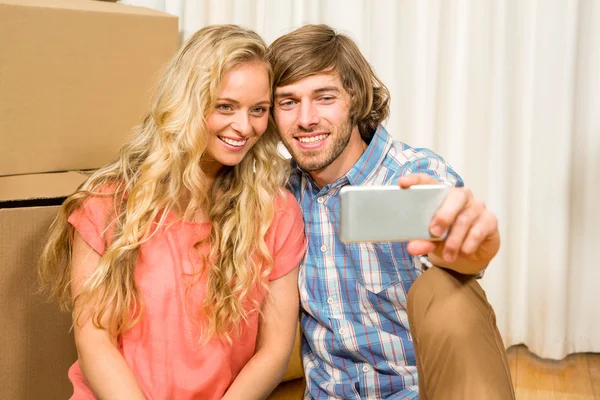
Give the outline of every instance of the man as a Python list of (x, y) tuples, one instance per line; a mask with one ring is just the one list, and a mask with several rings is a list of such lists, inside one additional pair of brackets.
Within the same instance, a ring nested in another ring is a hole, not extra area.
[[(504, 346), (496, 327), (494, 314), (475, 278), (488, 264), (500, 247), (496, 217), (463, 186), (462, 179), (441, 157), (426, 149), (415, 149), (401, 142), (394, 142), (381, 124), (388, 115), (389, 94), (353, 41), (324, 25), (308, 25), (281, 37), (270, 46), (269, 57), (274, 69), (274, 116), (283, 141), (293, 158), (291, 188), (303, 210), (309, 247), (300, 274), (299, 283), (302, 306), (301, 323), (304, 332), (303, 359), (307, 383), (306, 398), (323, 399), (489, 399), (514, 399)], [(402, 188), (441, 181), (454, 187), (431, 222), (430, 232), (437, 236), (452, 227), (444, 242), (375, 243), (345, 244), (339, 240), (339, 190), (346, 185), (399, 184)]]

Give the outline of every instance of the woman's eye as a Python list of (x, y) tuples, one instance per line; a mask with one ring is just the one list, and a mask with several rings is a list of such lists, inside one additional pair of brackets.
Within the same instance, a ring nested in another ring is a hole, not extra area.
[(267, 108), (263, 107), (256, 107), (258, 108), (254, 108), (252, 111), (253, 114), (261, 116), (265, 114), (268, 110)]
[(233, 110), (233, 108), (231, 105), (227, 104), (218, 104), (216, 107), (217, 110), (225, 112), (228, 112)]

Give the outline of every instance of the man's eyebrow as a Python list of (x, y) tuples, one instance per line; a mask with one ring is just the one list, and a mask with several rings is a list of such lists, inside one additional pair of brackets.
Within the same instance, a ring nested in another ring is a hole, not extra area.
[(327, 86), (315, 90), (314, 93), (331, 92), (340, 92), (339, 88), (338, 88), (334, 86)]
[[(338, 87), (334, 86), (326, 86), (314, 90), (313, 93), (315, 94), (319, 94), (325, 92), (334, 92), (339, 93), (340, 91)], [(275, 99), (277, 99), (285, 97), (294, 97), (295, 94), (292, 92), (281, 92), (275, 94)]]
[(293, 97), (294, 95), (294, 93), (292, 92), (282, 92), (278, 93), (276, 92), (274, 97), (277, 99), (285, 97)]

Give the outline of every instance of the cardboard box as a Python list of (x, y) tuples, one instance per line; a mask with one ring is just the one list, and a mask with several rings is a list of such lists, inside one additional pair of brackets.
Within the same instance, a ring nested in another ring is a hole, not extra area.
[(70, 329), (71, 323), (71, 314), (60, 312), (56, 303), (46, 301), (38, 293), (36, 265), (49, 228), (57, 213), (59, 204), (85, 180), (86, 176), (76, 172), (5, 177), (0, 177), (0, 299), (0, 369), (0, 399), (67, 399), (72, 393), (72, 387), (67, 377), (67, 370), (78, 357)]
[(179, 48), (178, 17), (140, 7), (89, 0), (0, 0), (0, 175), (24, 174), (97, 168), (112, 159), (130, 131), (148, 109), (149, 91), (160, 68)]
[(297, 379), (283, 382), (277, 386), (277, 387), (271, 394), (268, 398), (268, 400), (300, 400), (304, 399), (304, 394), (306, 385), (304, 380), (304, 378)]
[(72, 335), (70, 314), (60, 312), (56, 303), (46, 301), (39, 295), (36, 266), (49, 228), (64, 198), (73, 192), (88, 176), (78, 172), (55, 172), (92, 169), (102, 166), (114, 157), (128, 134), (148, 110), (150, 90), (161, 67), (179, 48), (178, 22), (176, 17), (144, 8), (87, 0), (0, 0), (0, 308), (0, 399), (67, 399), (73, 392), (66, 373), (77, 357)]

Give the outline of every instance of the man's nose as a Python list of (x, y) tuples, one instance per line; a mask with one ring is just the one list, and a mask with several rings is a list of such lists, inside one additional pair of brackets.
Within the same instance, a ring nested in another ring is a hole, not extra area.
[(315, 105), (311, 102), (303, 102), (300, 106), (300, 114), (298, 120), (299, 126), (306, 130), (310, 130), (315, 127), (319, 123), (320, 119), (319, 117), (318, 110)]

